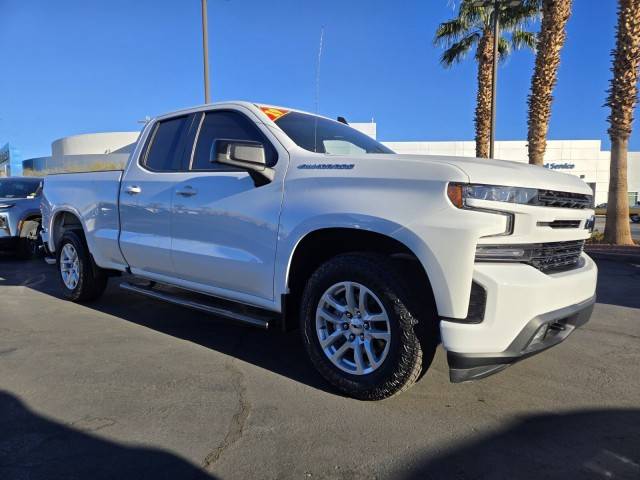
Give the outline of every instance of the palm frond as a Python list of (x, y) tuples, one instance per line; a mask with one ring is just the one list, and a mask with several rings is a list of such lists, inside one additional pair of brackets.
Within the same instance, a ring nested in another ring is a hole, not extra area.
[(481, 36), (479, 32), (473, 32), (454, 43), (450, 47), (445, 50), (442, 55), (440, 61), (443, 66), (448, 67), (463, 60), (474, 45), (480, 40)]
[(520, 30), (516, 30), (511, 33), (511, 45), (514, 50), (516, 50), (524, 48), (528, 48), (536, 52), (537, 36), (535, 33), (528, 31)]
[(510, 54), (512, 50), (512, 45), (505, 37), (501, 37), (498, 42), (499, 61), (504, 62)]
[(469, 25), (463, 18), (457, 18), (455, 19), (441, 23), (438, 27), (435, 34), (434, 43), (438, 45), (450, 45), (458, 40), (468, 32)]

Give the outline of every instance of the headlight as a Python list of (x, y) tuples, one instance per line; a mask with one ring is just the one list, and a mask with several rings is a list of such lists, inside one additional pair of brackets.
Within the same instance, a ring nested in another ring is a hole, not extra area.
[(450, 200), (457, 208), (465, 208), (467, 199), (472, 199), (511, 203), (524, 204), (530, 204), (535, 202), (538, 197), (538, 189), (532, 188), (470, 184), (450, 183), (447, 188), (447, 194)]
[(14, 205), (15, 204), (0, 203), (0, 210), (5, 210), (13, 207)]

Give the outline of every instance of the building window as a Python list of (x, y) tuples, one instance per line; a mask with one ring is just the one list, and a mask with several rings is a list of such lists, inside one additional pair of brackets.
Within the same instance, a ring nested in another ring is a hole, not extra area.
[(638, 192), (628, 192), (628, 198), (629, 204), (630, 206), (634, 206), (638, 204)]

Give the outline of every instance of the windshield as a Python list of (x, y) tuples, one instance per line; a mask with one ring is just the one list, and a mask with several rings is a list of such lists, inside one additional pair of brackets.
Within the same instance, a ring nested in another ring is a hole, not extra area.
[(0, 198), (33, 198), (38, 195), (42, 181), (39, 179), (0, 179)]
[(370, 137), (342, 123), (313, 115), (296, 112), (288, 112), (275, 120), (276, 124), (300, 147), (313, 152), (342, 155), (347, 154), (354, 154), (375, 153), (390, 154), (394, 152)]

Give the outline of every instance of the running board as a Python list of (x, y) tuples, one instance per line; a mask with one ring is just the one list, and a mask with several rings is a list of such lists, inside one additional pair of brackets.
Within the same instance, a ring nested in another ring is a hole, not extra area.
[(142, 295), (177, 305), (189, 308), (254, 326), (267, 329), (270, 321), (277, 319), (277, 313), (264, 311), (257, 308), (213, 298), (198, 293), (162, 285), (158, 287), (137, 285), (129, 282), (124, 282), (119, 285), (124, 290)]

